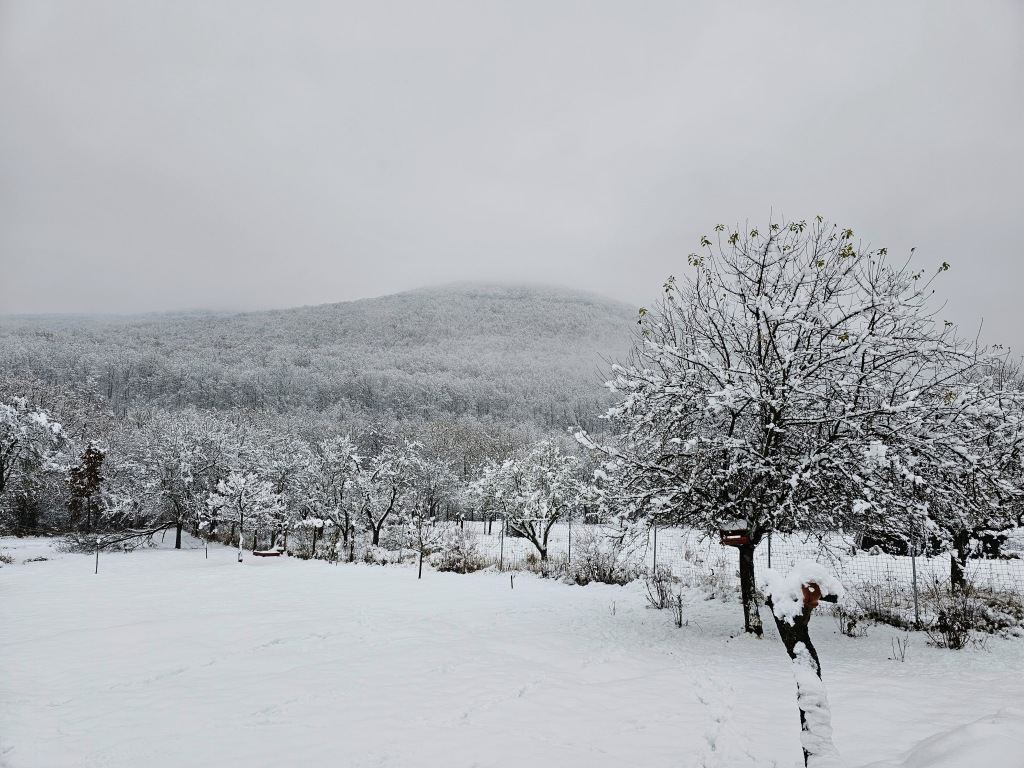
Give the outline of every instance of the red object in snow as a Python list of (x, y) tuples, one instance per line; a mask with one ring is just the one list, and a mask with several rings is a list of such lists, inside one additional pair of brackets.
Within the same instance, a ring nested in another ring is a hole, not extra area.
[(734, 546), (738, 547), (750, 543), (749, 530), (745, 529), (722, 529), (720, 532), (720, 541), (722, 545), (729, 546)]
[(812, 582), (801, 585), (803, 604), (812, 610), (816, 608), (822, 596), (820, 588), (817, 583)]

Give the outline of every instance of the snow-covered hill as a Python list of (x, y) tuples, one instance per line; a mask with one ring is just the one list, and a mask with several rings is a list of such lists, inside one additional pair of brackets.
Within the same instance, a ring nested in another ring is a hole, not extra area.
[(598, 296), (552, 287), (459, 284), (337, 304), (253, 313), (190, 313), (118, 317), (76, 316), (7, 316), (0, 320), (0, 365), (10, 376), (32, 376), (52, 384), (93, 387), (116, 408), (128, 404), (149, 403), (166, 407), (269, 407), (280, 411), (339, 408), (404, 417), (460, 416), (530, 422), (552, 429), (591, 421), (605, 401), (600, 372), (606, 358), (623, 357), (629, 348), (635, 308)]

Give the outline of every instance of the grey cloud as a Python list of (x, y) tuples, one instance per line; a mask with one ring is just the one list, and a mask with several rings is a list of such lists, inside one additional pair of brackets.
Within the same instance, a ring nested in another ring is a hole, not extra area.
[(1018, 295), (1024, 279), (1015, 224), (1024, 208), (1024, 11), (1015, 2), (815, 4), (649, 3), (367, 3), (261, 2), (89, 3), (14, 0), (0, 6), (0, 309), (8, 311), (133, 311), (195, 307), (258, 308), (338, 301), (456, 280), (532, 280), (572, 285), (637, 303), (649, 302), (667, 274), (683, 272), (685, 255), (714, 223), (824, 214), (898, 254), (916, 246), (920, 265), (954, 264), (943, 291), (951, 318), (973, 329), (984, 315), (988, 340), (1024, 345)]

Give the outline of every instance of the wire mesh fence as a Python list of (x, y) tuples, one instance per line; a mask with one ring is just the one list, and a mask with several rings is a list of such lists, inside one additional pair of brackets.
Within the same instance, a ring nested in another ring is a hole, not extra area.
[[(550, 575), (567, 574), (578, 583), (605, 579), (592, 574), (598, 565), (621, 582), (658, 573), (669, 576), (676, 584), (701, 587), (717, 597), (739, 594), (739, 549), (721, 544), (719, 537), (684, 528), (652, 528), (627, 537), (607, 526), (567, 522), (554, 524), (546, 536), (546, 559), (529, 539), (511, 534), (500, 519), (438, 523), (439, 530), (427, 534), (401, 525), (385, 526), (379, 546), (371, 546), (363, 539), (343, 544), (337, 530), (322, 530), (316, 556), (338, 561), (357, 560), (380, 563), (416, 562), (421, 552), (440, 569), (466, 571), (492, 566), (507, 571), (534, 570)], [(756, 549), (754, 560), (757, 582), (769, 567), (786, 572), (802, 559), (824, 564), (842, 583), (847, 593), (839, 608), (861, 616), (902, 626), (929, 626), (950, 596), (951, 563), (949, 554), (915, 557), (858, 549), (851, 537), (839, 535), (816, 537), (795, 534), (766, 536)], [(985, 604), (1006, 607), (1020, 625), (1024, 617), (1024, 553), (1018, 541), (1003, 559), (970, 558), (965, 572), (972, 594), (985, 596)], [(288, 550), (312, 556), (312, 529), (298, 529), (289, 533)]]
[[(812, 560), (827, 566), (845, 586), (850, 604), (865, 606), (874, 614), (885, 614), (909, 624), (920, 620), (929, 596), (949, 588), (951, 567), (949, 554), (914, 557), (859, 550), (849, 536), (812, 537), (797, 535), (773, 535), (762, 540), (755, 553), (755, 572), (759, 579), (768, 568), (786, 571), (801, 560)], [(622, 542), (620, 556), (631, 560), (637, 573), (667, 572), (682, 583), (706, 585), (721, 591), (739, 591), (739, 550), (697, 531), (677, 528), (648, 529), (638, 540)], [(482, 522), (465, 522), (463, 530), (483, 560), (489, 564), (515, 570), (539, 567), (539, 551), (529, 540), (504, 533), (499, 520), (490, 525)], [(995, 559), (970, 559), (965, 573), (974, 590), (1013, 595), (1024, 601), (1024, 559), (1014, 556)], [(593, 542), (608, 537), (609, 530), (602, 526), (573, 523), (553, 525), (548, 538), (548, 561), (553, 565), (570, 565), (586, 555)]]

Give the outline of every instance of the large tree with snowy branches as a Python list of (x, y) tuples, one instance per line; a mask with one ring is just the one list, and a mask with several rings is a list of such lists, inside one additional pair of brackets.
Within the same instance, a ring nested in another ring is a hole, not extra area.
[(1005, 443), (985, 454), (970, 447), (979, 440), (982, 418), (998, 419), (999, 397), (976, 383), (986, 358), (929, 308), (933, 276), (890, 261), (886, 250), (863, 247), (845, 230), (818, 218), (811, 222), (772, 222), (765, 230), (716, 228), (716, 238), (702, 237), (701, 252), (688, 256), (693, 272), (685, 280), (668, 279), (659, 308), (641, 311), (633, 355), (627, 363), (613, 366), (611, 388), (621, 399), (607, 414), (619, 433), (617, 441), (600, 443), (581, 433), (581, 442), (606, 453), (621, 474), (624, 499), (655, 523), (692, 525), (713, 534), (722, 528), (743, 528), (747, 541), (738, 548), (745, 630), (761, 634), (754, 573), (755, 548), (770, 531), (832, 531), (900, 515), (930, 498), (945, 505), (966, 496), (952, 488), (970, 474), (976, 503), (994, 514), (1016, 492), (998, 465), (1006, 459)]

